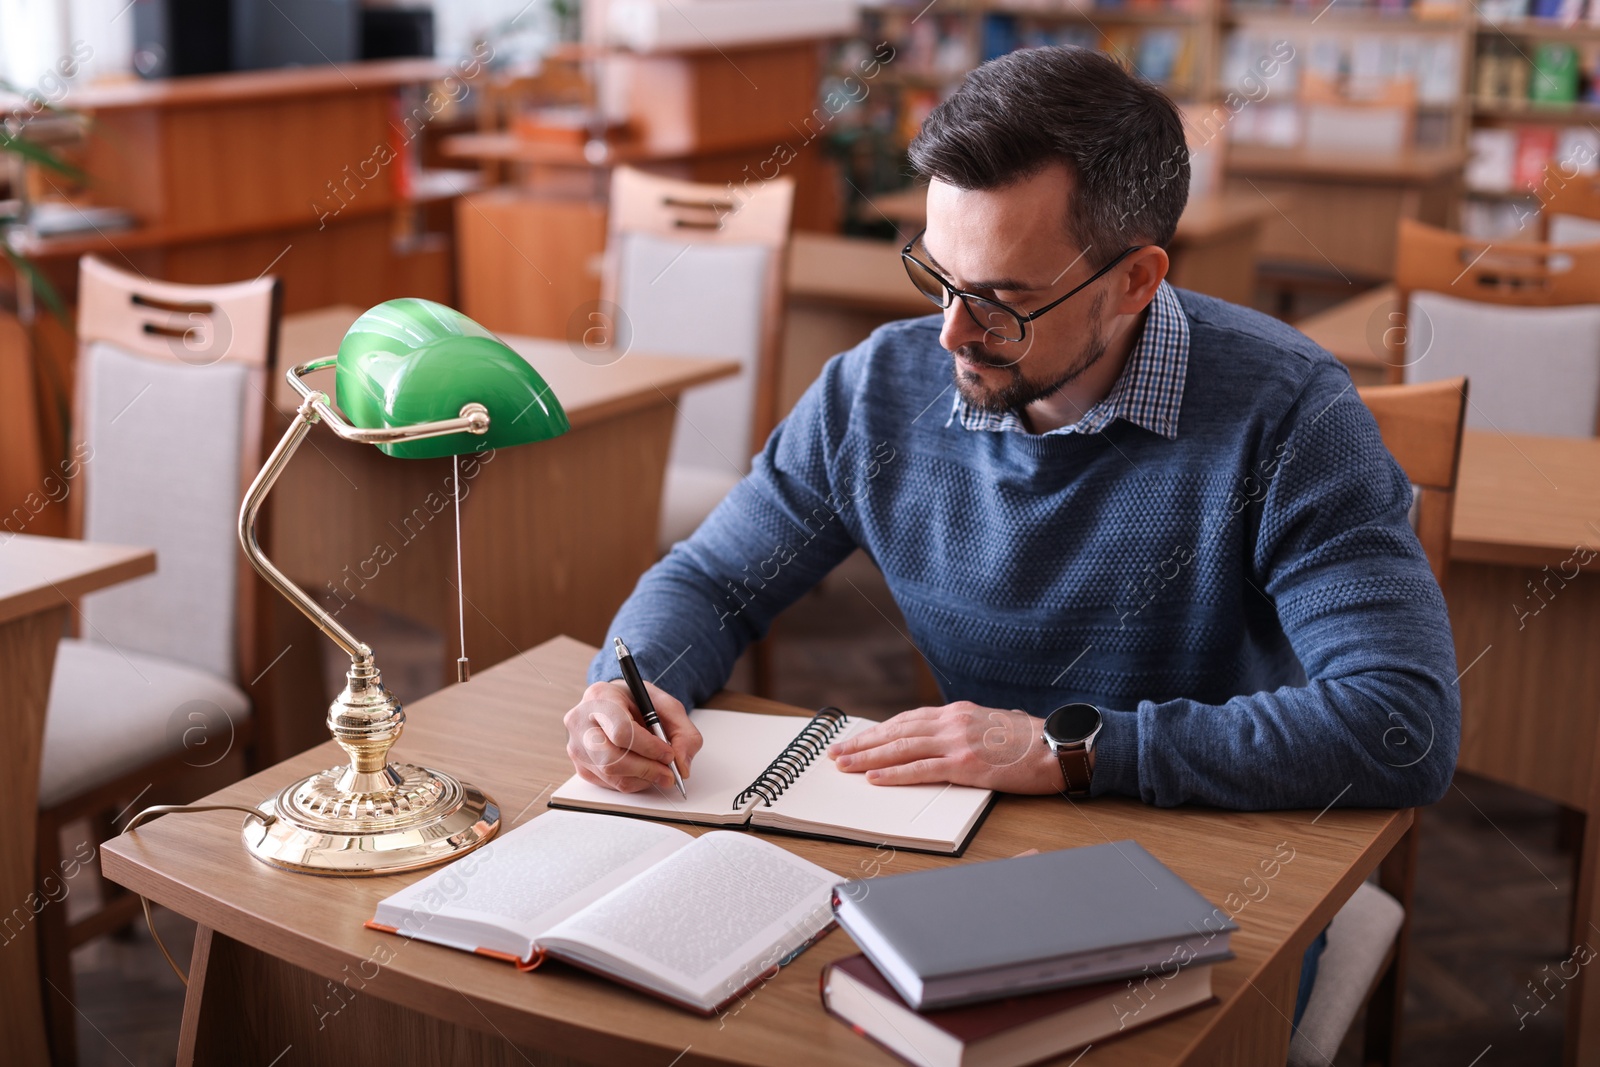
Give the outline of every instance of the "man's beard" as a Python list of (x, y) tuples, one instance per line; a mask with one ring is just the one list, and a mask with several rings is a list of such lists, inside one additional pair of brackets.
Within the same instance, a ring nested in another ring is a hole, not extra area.
[[(1011, 375), (1010, 380), (998, 387), (988, 387), (976, 375), (964, 371), (958, 362), (953, 362), (954, 384), (963, 401), (971, 408), (993, 414), (1022, 410), (1031, 404), (1050, 397), (1085, 373), (1105, 355), (1109, 341), (1100, 335), (1092, 338), (1068, 368), (1055, 378), (1044, 382), (1031, 381), (1022, 374), (1023, 359), (1004, 359), (988, 351), (981, 345), (962, 345), (954, 354), (974, 364), (1005, 370)], [(1098, 293), (1088, 315), (1091, 321), (1099, 321), (1105, 297)]]

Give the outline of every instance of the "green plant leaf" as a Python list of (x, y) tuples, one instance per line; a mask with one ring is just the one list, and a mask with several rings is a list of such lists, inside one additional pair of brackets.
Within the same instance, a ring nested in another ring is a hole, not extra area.
[(19, 274), (25, 277), (37, 297), (55, 317), (65, 325), (71, 327), (66, 308), (58, 292), (46, 276), (29, 260), (16, 251), (7, 240), (0, 239), (0, 248)]
[(85, 177), (84, 173), (78, 168), (64, 162), (46, 148), (0, 130), (0, 151), (7, 151), (19, 156), (27, 161), (54, 171), (74, 181), (82, 181)]

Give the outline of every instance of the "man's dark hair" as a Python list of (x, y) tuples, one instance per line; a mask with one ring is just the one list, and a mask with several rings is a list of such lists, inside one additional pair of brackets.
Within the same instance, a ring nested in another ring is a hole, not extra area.
[(1103, 263), (1131, 244), (1169, 245), (1187, 200), (1190, 170), (1182, 119), (1175, 105), (1156, 87), (1132, 75), (1103, 52), (1079, 47), (1048, 47), (1015, 51), (973, 69), (957, 91), (933, 110), (908, 149), (912, 165), (924, 180), (936, 177), (965, 190), (993, 190), (1032, 176), (1053, 162), (1066, 163), (1076, 183), (1067, 221), (1069, 233), (1091, 261)]

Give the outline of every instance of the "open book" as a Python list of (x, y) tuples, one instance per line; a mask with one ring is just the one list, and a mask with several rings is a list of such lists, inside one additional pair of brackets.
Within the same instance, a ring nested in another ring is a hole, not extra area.
[(869, 783), (864, 775), (841, 771), (822, 752), (833, 741), (873, 725), (870, 721), (851, 718), (835, 708), (824, 708), (810, 719), (699, 708), (690, 716), (705, 740), (686, 780), (687, 800), (673, 790), (624, 793), (589, 783), (574, 775), (551, 796), (550, 807), (623, 813), (705, 825), (750, 826), (813, 836), (945, 854), (960, 854), (994, 797), (991, 790), (951, 785), (880, 786)]
[(562, 959), (701, 1013), (711, 1014), (769, 975), (831, 926), (831, 890), (840, 877), (767, 842), (741, 834), (718, 832), (696, 838), (675, 828), (635, 820), (568, 812), (548, 812), (379, 902), (369, 927), (511, 961), (530, 970), (546, 956)]

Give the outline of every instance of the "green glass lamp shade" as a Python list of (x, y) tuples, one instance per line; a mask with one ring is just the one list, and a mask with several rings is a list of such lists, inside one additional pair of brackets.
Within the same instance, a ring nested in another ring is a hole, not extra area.
[(404, 298), (384, 302), (361, 315), (346, 334), (337, 353), (335, 381), (336, 402), (352, 425), (365, 429), (410, 426), (426, 422), (456, 418), (465, 404), (478, 401), (489, 411), (490, 429), (482, 436), (464, 432), (434, 438), (378, 445), (388, 455), (400, 458), (437, 458), (547, 440), (568, 431), (570, 425), (562, 406), (542, 377), (519, 355), (484, 328), (454, 309), (424, 299)]

